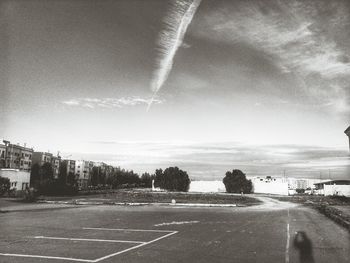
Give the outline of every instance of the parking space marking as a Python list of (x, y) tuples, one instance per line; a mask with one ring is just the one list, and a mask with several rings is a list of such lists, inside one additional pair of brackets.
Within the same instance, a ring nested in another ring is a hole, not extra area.
[(88, 262), (92, 263), (96, 261), (93, 260), (83, 259), (73, 258), (61, 257), (51, 256), (47, 256), (22, 254), (14, 254), (4, 253), (0, 253), (0, 256), (17, 257), (34, 258), (51, 259), (61, 260), (65, 260), (79, 262)]
[(0, 253), (0, 256), (32, 258), (51, 259), (81, 262), (96, 263), (115, 256), (128, 252), (158, 241), (178, 233), (178, 231), (162, 230), (155, 230), (149, 229), (151, 230), (139, 229), (121, 229), (99, 228), (82, 228), (88, 230), (111, 231), (139, 232), (146, 232), (163, 233), (167, 233), (162, 236), (152, 240), (144, 242), (142, 241), (118, 240), (91, 239), (60, 237), (35, 236), (29, 237), (36, 239), (63, 240), (79, 241), (88, 242), (102, 242), (125, 243), (130, 243), (139, 244), (128, 248), (96, 259), (85, 259), (64, 257), (54, 256), (46, 256), (40, 255), (22, 254)]
[(56, 237), (39, 236), (35, 236), (30, 238), (41, 239), (45, 239), (58, 240), (62, 240), (79, 241), (96, 242), (104, 242), (121, 243), (138, 243), (142, 244), (146, 242), (138, 241), (120, 240), (114, 240), (96, 239), (92, 239), (74, 238)]
[(139, 229), (123, 229), (105, 228), (97, 228), (87, 227), (83, 227), (83, 229), (89, 230), (93, 230), (110, 231), (118, 231), (135, 232), (156, 232), (163, 233), (161, 232), (168, 233), (173, 232), (175, 231), (165, 230), (161, 230), (151, 229), (147, 230)]
[(142, 247), (160, 240), (175, 234), (179, 232), (177, 231), (167, 231), (171, 233), (169, 233), (165, 235), (150, 241), (144, 243), (127, 249), (111, 254), (97, 259), (93, 262), (97, 262), (113, 257), (129, 251)]

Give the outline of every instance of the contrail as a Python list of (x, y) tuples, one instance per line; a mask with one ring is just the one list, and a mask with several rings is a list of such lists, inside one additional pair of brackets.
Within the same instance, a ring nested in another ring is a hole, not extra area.
[(182, 43), (184, 36), (191, 21), (197, 9), (200, 4), (201, 0), (178, 0), (173, 3), (168, 15), (163, 20), (164, 27), (160, 34), (157, 42), (159, 53), (157, 61), (157, 67), (153, 74), (151, 85), (151, 90), (153, 91), (153, 95), (148, 104), (147, 111), (149, 110), (158, 91), (159, 91), (166, 80), (172, 68), (173, 60), (177, 50)]

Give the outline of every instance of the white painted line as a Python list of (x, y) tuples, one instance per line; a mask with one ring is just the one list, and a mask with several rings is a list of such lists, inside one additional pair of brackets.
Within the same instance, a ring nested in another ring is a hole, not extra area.
[(118, 252), (102, 257), (95, 260), (92, 262), (98, 262), (115, 256), (133, 250), (144, 246), (155, 242), (168, 237), (177, 233), (179, 232), (177, 231), (173, 231), (163, 236), (158, 238), (144, 243)]
[(197, 221), (178, 221), (166, 222), (153, 225), (156, 226), (160, 226), (175, 225), (191, 224), (195, 224), (200, 222), (196, 220)]
[(105, 228), (94, 228), (84, 227), (83, 229), (89, 230), (93, 230), (110, 231), (117, 231), (134, 232), (152, 232), (167, 233), (171, 233), (175, 231), (165, 230), (151, 230), (135, 229), (121, 229)]
[(32, 255), (22, 254), (14, 254), (4, 253), (0, 253), (0, 256), (18, 257), (35, 258), (52, 259), (65, 260), (69, 261), (84, 262), (88, 262), (92, 263), (96, 261), (94, 260), (81, 259), (75, 258), (60, 257), (50, 256)]
[(136, 241), (116, 240), (97, 239), (92, 239), (74, 238), (54, 237), (40, 236), (39, 236), (35, 236), (30, 238), (41, 239), (59, 240), (80, 241), (95, 242), (103, 242), (120, 243), (137, 243), (142, 244), (146, 242)]
[[(290, 239), (290, 226), (288, 222), (287, 224), (287, 240), (286, 244), (285, 259), (285, 263), (289, 263), (289, 255)], [(289, 207), (288, 210), (288, 221), (289, 219), (289, 215), (290, 217), (289, 211)]]

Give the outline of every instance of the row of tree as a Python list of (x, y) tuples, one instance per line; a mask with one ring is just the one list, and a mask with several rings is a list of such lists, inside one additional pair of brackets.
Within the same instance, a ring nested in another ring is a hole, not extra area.
[[(182, 170), (177, 167), (171, 167), (167, 168), (163, 171), (162, 169), (157, 169), (154, 174), (145, 173), (140, 176), (132, 171), (118, 168), (109, 176), (99, 170), (99, 167), (94, 167), (91, 176), (91, 183), (93, 186), (106, 185), (114, 189), (123, 188), (128, 188), (143, 187), (148, 188), (152, 187), (152, 181), (154, 181), (154, 186), (171, 191), (188, 191), (190, 184), (190, 180), (187, 172)], [(53, 168), (49, 162), (41, 166), (34, 164), (31, 171), (31, 185), (41, 194), (51, 195), (74, 194), (78, 192), (77, 183), (77, 177), (72, 173), (67, 174), (65, 167), (62, 167), (58, 178), (54, 178)], [(252, 193), (252, 182), (246, 179), (246, 175), (240, 170), (227, 171), (223, 182), (228, 193)], [(10, 190), (10, 183), (9, 179), (0, 177), (0, 196)]]
[[(94, 188), (102, 185), (110, 187), (114, 189), (121, 188), (128, 188), (143, 187), (148, 188), (152, 187), (152, 181), (154, 181), (154, 186), (171, 191), (188, 191), (190, 183), (190, 180), (187, 172), (182, 170), (177, 167), (169, 167), (164, 170), (160, 169), (157, 169), (154, 174), (145, 173), (140, 176), (132, 170), (127, 170), (119, 168), (115, 169), (112, 173), (108, 175), (99, 167), (93, 167), (91, 174), (91, 184)], [(61, 166), (58, 178), (54, 178), (54, 173), (52, 165), (49, 163), (45, 163), (41, 166), (35, 163), (32, 167), (30, 180), (31, 180), (30, 184), (41, 194), (50, 194), (54, 195), (59, 194), (75, 194), (78, 190), (77, 176), (73, 173), (67, 173), (67, 167)], [(232, 193), (252, 193), (252, 183), (241, 170), (227, 171), (223, 181), (227, 192)]]

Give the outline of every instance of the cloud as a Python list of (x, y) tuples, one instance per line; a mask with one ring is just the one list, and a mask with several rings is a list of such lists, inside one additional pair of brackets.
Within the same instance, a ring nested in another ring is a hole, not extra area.
[(261, 4), (256, 0), (253, 4), (244, 2), (233, 9), (225, 10), (218, 10), (212, 14), (212, 16), (207, 18), (212, 30), (221, 36), (221, 40), (232, 42), (245, 42), (260, 49), (273, 56), (279, 63), (282, 69), (287, 72), (292, 71), (297, 71), (302, 74), (306, 74), (317, 73), (326, 78), (332, 78), (341, 75), (350, 73), (350, 64), (349, 57), (345, 50), (339, 47), (335, 39), (331, 37), (330, 31), (335, 32), (349, 23), (348, 16), (343, 14), (345, 9), (339, 1), (338, 5), (328, 6), (329, 11), (337, 20), (327, 24), (326, 21), (320, 22), (318, 18), (324, 7), (316, 4), (312, 5), (312, 1), (308, 4), (297, 1), (291, 1), (287, 4), (279, 1), (269, 1), (275, 5), (262, 8), (265, 3)]
[[(108, 98), (82, 98), (72, 99), (64, 101), (62, 101), (62, 104), (64, 104), (68, 106), (88, 108), (94, 109), (95, 108), (104, 108), (108, 109), (128, 107), (133, 106), (144, 105), (148, 105), (149, 101), (149, 98), (144, 98), (133, 96), (135, 97)], [(153, 103), (158, 104), (160, 104), (164, 102), (164, 100), (157, 99), (153, 99)]]
[(199, 22), (197, 28), (191, 32), (194, 36), (228, 44), (242, 43), (264, 54), (266, 58), (276, 65), (282, 73), (293, 75), (299, 86), (299, 95), (302, 91), (310, 98), (315, 100), (311, 103), (322, 105), (328, 103), (335, 105), (332, 110), (337, 113), (349, 113), (349, 85), (347, 80), (350, 76), (350, 54), (348, 29), (350, 25), (349, 4), (345, 1), (300, 1), (296, 0), (286, 1), (257, 1), (224, 1), (225, 5), (217, 5)]
[(198, 179), (221, 180), (227, 170), (240, 169), (250, 176), (263, 176), (267, 175), (282, 176), (285, 171), (289, 177), (310, 178), (319, 178), (320, 174), (327, 176), (330, 170), (333, 178), (346, 178), (350, 162), (348, 151), (335, 148), (327, 148), (297, 145), (264, 145), (260, 146), (234, 143), (230, 142), (222, 143), (199, 143), (189, 142), (185, 143), (165, 142), (131, 142), (105, 141), (99, 142), (88, 142), (94, 145), (95, 149), (103, 149), (104, 153), (96, 153), (86, 154), (85, 158), (91, 158), (95, 160), (103, 160), (140, 173), (147, 171), (152, 173), (157, 168), (166, 168), (170, 166), (177, 166), (187, 171), (192, 179)]
[[(158, 48), (157, 67), (154, 71), (151, 83), (151, 90), (156, 94), (161, 88), (168, 77), (173, 65), (174, 58), (178, 49), (183, 43), (183, 39), (197, 9), (201, 2), (201, 0), (177, 0), (172, 2), (171, 7), (167, 15), (164, 19), (163, 23), (164, 29), (160, 32), (157, 44)], [(152, 97), (148, 104), (148, 110), (154, 101)]]

